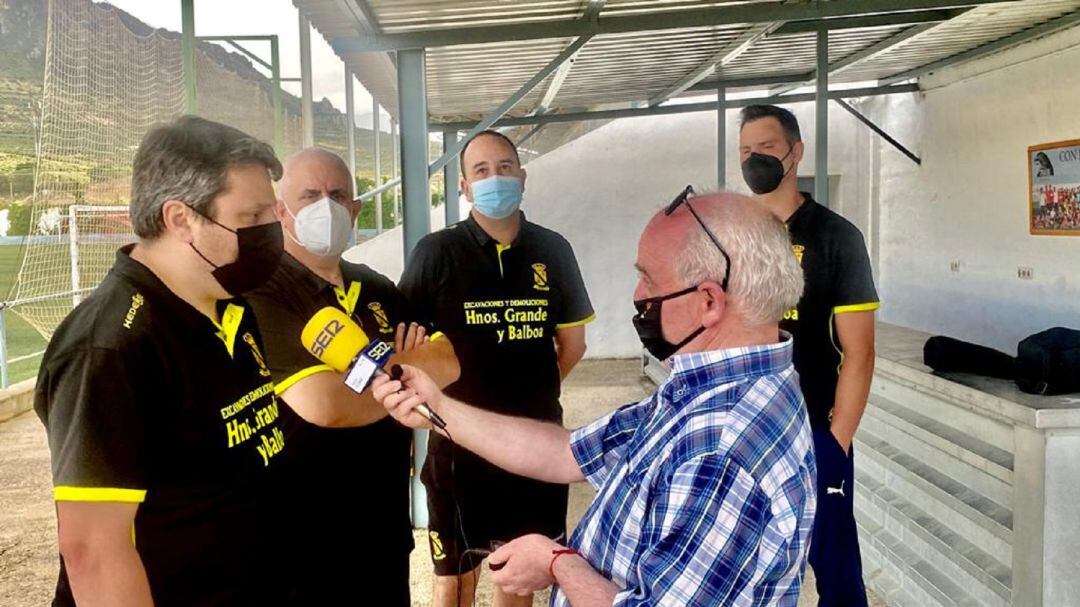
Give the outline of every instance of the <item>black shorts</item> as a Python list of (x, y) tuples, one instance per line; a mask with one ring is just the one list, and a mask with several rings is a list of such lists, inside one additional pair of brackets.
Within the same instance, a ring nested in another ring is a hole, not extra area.
[[(493, 542), (506, 542), (527, 534), (538, 533), (559, 541), (565, 539), (568, 491), (568, 485), (540, 482), (509, 473), (495, 467), (464, 449), (458, 448), (442, 437), (432, 434), (429, 444), (428, 456), (420, 477), (426, 488), (429, 514), (429, 546), (436, 574), (442, 576), (460, 575), (479, 566)], [(482, 549), (483, 553), (465, 552), (469, 549)]]

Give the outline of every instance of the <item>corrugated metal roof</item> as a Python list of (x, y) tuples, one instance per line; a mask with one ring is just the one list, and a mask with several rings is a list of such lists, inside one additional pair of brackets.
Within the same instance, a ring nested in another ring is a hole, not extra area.
[(381, 30), (386, 33), (396, 33), (437, 29), (451, 29), (465, 26), (496, 25), (513, 23), (575, 19), (582, 17), (583, 5), (582, 0), (450, 0), (370, 0), (369, 4), (377, 16)]
[[(555, 108), (576, 109), (649, 100), (684, 79), (757, 25), (730, 24), (721, 26), (597, 35), (582, 49), (551, 106)], [(427, 52), (427, 78), (430, 114), (435, 122), (479, 117), (497, 106), (565, 48), (570, 37), (431, 48)], [(938, 25), (922, 26), (922, 32), (831, 75), (835, 83), (883, 79), (984, 45), (1079, 10), (1080, 0), (1021, 0), (980, 6)], [(582, 19), (592, 0), (367, 0), (367, 5), (382, 34)], [(815, 68), (815, 33), (784, 34), (780, 31), (760, 38), (722, 68), (722, 78), (731, 79), (781, 75), (795, 78), (811, 74)], [(391, 63), (384, 53), (345, 53), (344, 60), (391, 113), (396, 115), (396, 84)], [(347, 4), (359, 0), (293, 0), (327, 40), (362, 36)], [(740, 4), (775, 5), (785, 0), (606, 0), (599, 18)], [(830, 31), (829, 63), (835, 63), (918, 26), (894, 25)], [(534, 110), (552, 78), (547, 78), (509, 112), (520, 116)]]
[(1080, 9), (1080, 0), (1028, 0), (1023, 2), (979, 7), (893, 47), (887, 52), (869, 61), (842, 72), (843, 80), (852, 81), (880, 79), (925, 65), (1006, 37)]

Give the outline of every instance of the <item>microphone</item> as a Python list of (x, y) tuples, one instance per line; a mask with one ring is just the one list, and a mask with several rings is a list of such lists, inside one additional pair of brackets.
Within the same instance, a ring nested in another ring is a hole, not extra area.
[[(377, 373), (384, 372), (383, 368), (394, 352), (393, 346), (379, 340), (371, 340), (359, 325), (338, 308), (327, 306), (318, 311), (306, 324), (301, 334), (301, 341), (306, 350), (336, 372), (345, 373), (345, 384), (356, 393), (362, 393)], [(420, 404), (415, 408), (419, 413), (441, 429), (445, 429), (446, 422), (425, 404)], [(394, 365), (394, 379), (400, 379), (402, 370), (399, 365)]]

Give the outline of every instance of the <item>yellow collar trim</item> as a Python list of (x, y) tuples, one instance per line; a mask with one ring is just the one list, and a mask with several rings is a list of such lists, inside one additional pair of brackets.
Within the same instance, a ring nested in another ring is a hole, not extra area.
[(335, 286), (334, 291), (338, 301), (342, 308), (347, 314), (352, 315), (358, 302), (361, 290), (361, 284), (358, 280), (350, 283), (347, 291), (341, 288)]
[(217, 336), (222, 340), (226, 347), (231, 358), (234, 354), (234, 348), (237, 334), (243, 317), (244, 311), (244, 307), (234, 304), (229, 304), (222, 315), (220, 323), (214, 323), (218, 330)]

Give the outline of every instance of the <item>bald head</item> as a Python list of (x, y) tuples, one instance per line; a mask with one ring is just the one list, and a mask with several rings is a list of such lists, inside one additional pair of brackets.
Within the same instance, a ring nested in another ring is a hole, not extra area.
[(317, 191), (322, 193), (311, 200), (317, 200), (324, 195), (340, 202), (351, 200), (353, 193), (352, 181), (350, 177), (350, 172), (344, 161), (334, 153), (318, 147), (312, 147), (298, 151), (286, 158), (282, 178), (279, 183), (281, 195), (291, 208), (293, 203), (298, 201), (306, 191)]
[(298, 259), (306, 256), (304, 249), (298, 242), (296, 235), (296, 218), (303, 208), (328, 198), (347, 209), (354, 225), (362, 204), (353, 200), (353, 185), (349, 170), (342, 159), (335, 154), (324, 149), (313, 147), (294, 153), (285, 160), (283, 174), (278, 186), (278, 199), (276, 213), (287, 235), (286, 250)]

